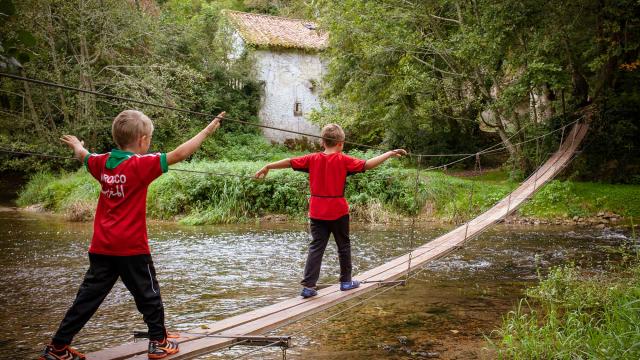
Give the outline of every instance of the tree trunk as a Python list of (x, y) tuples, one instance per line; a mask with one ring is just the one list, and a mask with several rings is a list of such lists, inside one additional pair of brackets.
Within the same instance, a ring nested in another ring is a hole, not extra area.
[[(57, 83), (63, 83), (62, 74), (59, 63), (55, 43), (54, 34), (53, 17), (50, 4), (47, 2), (47, 15), (48, 19), (47, 28), (47, 41), (51, 50), (52, 62)], [(63, 119), (65, 124), (69, 127), (71, 127), (69, 116), (69, 110), (63, 89), (59, 89), (57, 90), (60, 102), (63, 113)]]
[(517, 156), (518, 152), (517, 149), (511, 141), (500, 119), (499, 120), (500, 116), (499, 114), (497, 117), (497, 123), (500, 124), (496, 128), (499, 135), (504, 145), (508, 151), (511, 156)]
[[(34, 130), (36, 131), (36, 135), (42, 132), (42, 128), (40, 123), (38, 114), (35, 108), (31, 94), (29, 83), (27, 81), (23, 81), (24, 91), (25, 92), (24, 97), (31, 116), (31, 118), (34, 124)], [(26, 77), (24, 70), (21, 70), (21, 76)]]
[[(95, 96), (88, 94), (84, 94), (80, 97), (82, 100), (82, 117), (89, 126), (90, 131), (89, 136), (89, 143), (93, 146), (97, 146), (97, 130), (96, 113)], [(84, 35), (80, 35), (80, 48), (79, 57), (80, 73), (81, 87), (88, 90), (95, 91), (92, 77), (90, 73), (90, 59), (88, 47), (86, 39)]]
[(42, 106), (44, 107), (45, 113), (45, 119), (47, 119), (50, 128), (49, 129), (46, 133), (48, 135), (56, 134), (57, 132), (57, 127), (55, 123), (54, 117), (53, 111), (52, 113), (51, 107), (48, 101), (48, 99), (44, 98)]

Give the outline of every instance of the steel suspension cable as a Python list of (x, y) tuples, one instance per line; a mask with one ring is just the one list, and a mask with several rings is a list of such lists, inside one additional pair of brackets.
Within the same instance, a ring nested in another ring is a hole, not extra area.
[[(502, 151), (507, 149), (507, 146), (503, 144), (505, 141), (501, 141), (480, 151), (473, 154), (469, 154), (463, 158), (447, 163), (442, 165), (429, 167), (424, 170), (427, 171), (441, 169), (446, 169), (447, 167), (463, 161), (480, 154), (484, 154), (489, 153)], [(508, 137), (506, 141), (510, 141), (512, 139), (521, 132), (525, 130), (528, 124), (517, 131), (509, 137)]]
[[(178, 112), (207, 117), (211, 117), (213, 115), (202, 112), (179, 108), (121, 96), (70, 86), (53, 82), (41, 80), (0, 72), (0, 77), (5, 77), (15, 80), (29, 82), (40, 85), (58, 88), (110, 98), (164, 109)], [(502, 151), (505, 147), (498, 149), (493, 149), (502, 145), (502, 141), (478, 152), (472, 153), (440, 154), (419, 154), (409, 153), (408, 155), (413, 157), (417, 156), (424, 157), (463, 157), (463, 158), (446, 164), (425, 169), (427, 171), (446, 167), (458, 163), (478, 154)], [(322, 136), (260, 124), (225, 116), (225, 120), (245, 125), (286, 132), (299, 135), (322, 139)], [(346, 140), (344, 142), (354, 146), (367, 148), (382, 151), (387, 151), (387, 149), (376, 146), (368, 145)], [(510, 136), (507, 140), (511, 139), (527, 127), (527, 125)]]
[[(429, 167), (423, 170), (428, 171), (441, 169), (445, 169), (449, 166), (463, 161), (475, 156), (486, 154), (501, 152), (507, 150), (505, 145), (500, 146), (502, 142), (493, 145), (478, 152), (457, 160), (442, 165)], [(75, 158), (70, 156), (65, 156), (35, 152), (24, 150), (19, 150), (3, 147), (4, 145), (0, 145), (0, 152), (9, 153), (11, 154), (35, 156), (49, 158), (55, 158), (63, 160), (75, 160)], [(247, 175), (208, 171), (184, 169), (182, 168), (170, 168), (171, 170), (188, 173), (194, 173), (215, 176), (245, 178), (253, 178), (253, 176)], [(514, 145), (520, 145), (545, 137), (558, 131), (562, 131), (562, 136), (564, 139), (564, 133), (566, 128), (582, 119), (582, 117), (574, 121), (559, 128), (537, 137), (513, 144)], [(523, 127), (517, 132), (511, 135), (510, 140), (526, 127)], [(423, 155), (413, 155), (422, 158)], [(396, 178), (391, 176), (385, 179)]]
[[(338, 312), (304, 327), (300, 330), (293, 333), (290, 336), (300, 335), (316, 328), (316, 326), (321, 325), (338, 316), (356, 307), (401, 285), (401, 282), (390, 286), (381, 291), (375, 293)], [(231, 358), (231, 360), (240, 359), (277, 344), (277, 342), (273, 342)], [(264, 332), (264, 334), (273, 332), (295, 323), (303, 320), (313, 315), (313, 313), (284, 323), (270, 331)], [(407, 278), (414, 278), (416, 277), (426, 270), (423, 264), (412, 274), (407, 274)], [(470, 200), (470, 207), (472, 206), (473, 196), (473, 188), (472, 190)], [(521, 183), (527, 182), (533, 176), (533, 174), (526, 179)], [(560, 157), (554, 161), (553, 167), (559, 161)], [(571, 156), (571, 160), (577, 156), (577, 152)], [(467, 241), (467, 236), (465, 230), (465, 238), (463, 243)], [(536, 171), (541, 170), (542, 166), (541, 164)], [(480, 234), (476, 234), (474, 237), (478, 236)]]
[[(169, 110), (203, 116), (211, 116), (210, 114), (177, 108), (103, 93), (68, 86), (44, 81), (26, 78), (4, 73), (0, 73), (1, 76), (48, 86), (51, 86), (90, 94), (162, 108)], [(428, 170), (446, 167), (474, 156), (478, 157), (481, 154), (483, 154), (505, 150), (506, 147), (494, 149), (499, 143), (480, 152), (469, 154), (409, 154), (412, 156), (417, 156), (419, 162), (422, 157), (442, 157), (465, 156), (464, 158), (439, 166), (426, 169)], [(237, 119), (227, 117), (226, 120), (252, 126), (287, 132), (300, 135), (318, 138), (323, 138), (320, 136), (253, 123)], [(67, 157), (63, 156), (22, 151), (17, 151), (4, 149), (0, 149), (0, 151), (16, 154), (40, 156), (44, 157), (64, 159), (75, 159), (72, 157)], [(400, 284), (396, 284), (363, 300), (332, 316), (317, 323), (325, 322), (334, 317), (372, 298), (388, 291)], [(246, 177), (250, 176), (236, 174), (220, 173), (183, 169), (178, 169), (172, 168), (172, 170), (179, 171), (225, 176)], [(560, 130), (556, 129), (548, 133), (532, 139), (515, 144), (517, 145), (536, 140), (537, 150), (539, 150), (538, 139)], [(364, 147), (384, 151), (382, 148), (353, 142), (347, 141), (344, 142), (356, 146)], [(562, 127), (563, 135), (566, 127), (580, 120), (579, 119)], [(409, 268), (407, 272), (407, 279), (409, 278), (411, 255), (410, 253), (409, 262)], [(419, 180), (419, 168), (417, 168), (418, 175), (415, 179)], [(421, 272), (425, 268), (421, 268), (414, 276)], [(512, 138), (524, 128), (509, 137)], [(248, 355), (248, 353), (234, 359)], [(537, 157), (539, 157), (539, 151), (537, 152)], [(542, 165), (538, 165), (538, 170), (541, 166)], [(302, 330), (296, 333), (302, 333)]]
[[(105, 93), (97, 91), (84, 89), (63, 84), (42, 80), (1, 72), (0, 77), (3, 77), (15, 80), (27, 82), (45, 86), (52, 87), (109, 98), (163, 109), (188, 114), (206, 117), (211, 117), (212, 115), (207, 113), (185, 109), (126, 97), (122, 96)], [(323, 138), (322, 136), (308, 133), (255, 123), (227, 116), (225, 116), (224, 121), (228, 121), (250, 126), (258, 127), (272, 130), (285, 132), (298, 135), (321, 139), (334, 140), (330, 138)], [(377, 146), (363, 144), (347, 140), (343, 142), (349, 145), (383, 151), (388, 151), (388, 149)], [(410, 156), (435, 157), (453, 157), (470, 155), (465, 153), (457, 154), (410, 154)]]
[[(430, 167), (425, 169), (425, 171), (437, 170), (438, 169), (446, 168), (452, 165), (463, 161), (469, 159), (474, 156), (487, 154), (499, 152), (507, 150), (507, 147), (501, 142), (478, 152), (465, 157), (461, 159), (456, 160), (443, 165), (435, 166)], [(572, 122), (550, 131), (546, 133), (536, 137), (516, 143), (512, 144), (514, 146), (525, 144), (550, 135), (559, 131), (563, 131), (564, 132), (566, 128), (578, 122), (584, 118), (580, 116), (580, 118)], [(509, 140), (516, 136), (520, 131), (524, 130), (528, 126), (525, 126), (511, 136), (508, 140)], [(498, 147), (496, 146), (502, 145), (502, 146)]]
[[(0, 152), (5, 153), (20, 155), (36, 156), (38, 157), (53, 158), (65, 160), (71, 160), (78, 161), (75, 157), (33, 152), (25, 151), (19, 151), (5, 148), (0, 145)], [(253, 179), (253, 176), (238, 174), (219, 172), (206, 171), (194, 170), (179, 168), (170, 167), (169, 169), (173, 171), (192, 173), (204, 174), (216, 176), (231, 177), (245, 178), (249, 178)]]

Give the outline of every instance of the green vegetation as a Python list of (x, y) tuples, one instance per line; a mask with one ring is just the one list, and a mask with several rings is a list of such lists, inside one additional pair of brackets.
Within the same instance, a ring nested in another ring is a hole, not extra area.
[(610, 211), (619, 215), (636, 217), (640, 216), (640, 185), (617, 185), (593, 183), (586, 183), (554, 180), (548, 184), (526, 205), (522, 208), (521, 213), (526, 216), (550, 218), (559, 217), (588, 217), (602, 211)]
[[(159, 219), (177, 219), (186, 224), (203, 224), (239, 222), (270, 214), (282, 214), (291, 219), (303, 219), (307, 210), (308, 188), (307, 175), (289, 170), (272, 171), (264, 182), (250, 178), (266, 161), (292, 155), (278, 152), (266, 152), (263, 161), (195, 161), (175, 166), (181, 169), (227, 174), (240, 176), (219, 176), (173, 171), (162, 176), (150, 186), (148, 200), (149, 217)], [(509, 193), (518, 184), (506, 178), (506, 172), (490, 172), (476, 178), (460, 178), (437, 172), (421, 172), (417, 194), (415, 185), (416, 169), (402, 167), (400, 162), (390, 162), (374, 170), (352, 176), (348, 179), (346, 194), (356, 220), (372, 222), (383, 222), (404, 216), (415, 216), (459, 223), (483, 212)], [(552, 181), (520, 210), (522, 215), (540, 218), (563, 218), (575, 216), (593, 216), (602, 211), (608, 211), (629, 217), (640, 217), (640, 186)], [(56, 176), (45, 173), (34, 175), (20, 194), (18, 203), (22, 206), (38, 204), (49, 210), (65, 214), (72, 219), (91, 218), (98, 195), (98, 184), (83, 168), (75, 172)], [(351, 153), (364, 158), (370, 158), (375, 153)]]
[[(308, 189), (307, 175), (289, 170), (271, 172), (265, 181), (256, 181), (250, 177), (265, 163), (246, 161), (196, 161), (175, 166), (181, 169), (228, 174), (239, 176), (215, 176), (175, 171), (171, 171), (154, 182), (149, 190), (148, 202), (149, 216), (159, 219), (179, 219), (188, 224), (223, 223), (243, 221), (267, 214), (284, 214), (293, 219), (305, 217), (307, 211)], [(416, 213), (420, 206), (414, 195), (414, 171), (384, 166), (373, 171), (351, 177), (346, 190), (347, 196), (352, 203), (354, 213), (378, 219), (386, 213), (405, 214)], [(66, 173), (58, 177), (42, 173), (33, 177), (20, 194), (18, 205), (42, 204), (46, 209), (70, 215), (76, 215), (76, 204), (95, 203), (97, 198), (98, 185), (83, 168), (74, 173)], [(84, 217), (89, 218), (92, 214), (90, 209)], [(419, 191), (425, 192), (423, 185)]]
[(517, 145), (542, 128), (556, 128), (558, 124), (583, 115), (592, 121), (589, 146), (577, 171), (585, 178), (631, 183), (639, 170), (640, 126), (636, 115), (640, 109), (639, 82), (640, 19), (637, 15), (640, 4), (635, 0), (605, 1), (594, 0), (541, 2), (532, 0), (464, 1), (347, 0), (321, 2), (320, 19), (330, 32), (328, 87), (326, 95), (334, 106), (316, 115), (319, 122), (341, 121), (360, 141), (387, 142), (394, 147), (407, 147), (415, 152), (434, 153), (469, 152), (480, 147), (487, 132), (497, 135), (509, 151), (513, 167), (525, 175), (535, 168), (537, 144)]
[[(636, 185), (613, 184), (559, 180), (552, 180), (547, 184), (518, 211), (521, 216), (543, 219), (572, 218), (576, 216), (581, 217), (591, 217), (600, 212), (611, 212), (628, 218), (640, 216), (640, 186)], [(509, 181), (509, 173), (503, 170), (490, 171), (468, 179), (486, 185), (504, 185), (511, 184), (514, 188), (516, 183)], [(502, 193), (495, 193), (496, 197)]]
[[(214, 115), (225, 109), (230, 117), (256, 123), (260, 88), (249, 74), (251, 59), (229, 62), (226, 57), (230, 44), (222, 26), (224, 22), (223, 8), (246, 10), (241, 1), (122, 1), (116, 0), (72, 2), (62, 1), (26, 1), (0, 0), (1, 42), (12, 47), (0, 49), (0, 65), (6, 65), (7, 57), (15, 53), (21, 63), (21, 68), (1, 67), (22, 76), (62, 83), (81, 88)], [(111, 146), (110, 128), (112, 119), (123, 109), (135, 108), (145, 112), (155, 123), (154, 146), (161, 150), (172, 149), (189, 135), (199, 131), (210, 119), (128, 102), (3, 79), (0, 83), (0, 144), (5, 147), (64, 155), (69, 154), (57, 139), (63, 134), (73, 134), (84, 140), (87, 147), (96, 152), (109, 151)], [(17, 170), (25, 173), (63, 168), (70, 169), (70, 163), (53, 159), (12, 156), (5, 160), (3, 155), (0, 170)], [(229, 122), (220, 132), (230, 134), (258, 134), (257, 128)], [(206, 148), (201, 154), (215, 158)]]
[[(330, 35), (330, 47), (322, 53), (328, 64), (321, 95), (329, 106), (311, 115), (316, 123), (337, 122), (344, 126), (350, 140), (392, 148), (405, 147), (416, 153), (469, 153), (501, 140), (508, 153), (509, 166), (520, 179), (529, 173), (542, 155), (555, 148), (559, 135), (549, 141), (520, 143), (583, 116), (592, 121), (587, 145), (571, 172), (580, 179), (637, 184), (640, 178), (640, 128), (636, 114), (640, 111), (639, 80), (640, 75), (638, 2), (633, 0), (609, 1), (461, 1), (351, 0), (342, 1), (270, 0), (240, 0), (86, 1), (77, 3), (58, 0), (0, 0), (0, 67), (16, 74), (210, 114), (225, 110), (234, 118), (256, 123), (261, 88), (252, 75), (252, 48), (240, 60), (230, 61), (231, 38), (223, 10), (228, 9), (316, 20)], [(97, 152), (110, 150), (109, 121), (124, 108), (138, 107), (156, 121), (155, 149), (168, 150), (201, 127), (207, 120), (173, 111), (4, 79), (0, 83), (0, 144), (4, 147), (66, 155), (57, 144), (59, 135), (70, 132), (85, 140), (88, 147)], [(0, 169), (30, 172), (71, 168), (68, 162), (2, 155)], [(228, 123), (222, 129), (228, 136), (258, 132), (254, 127)], [(217, 152), (206, 148), (199, 156), (218, 160)], [(443, 164), (447, 158), (429, 158), (424, 163)], [(506, 157), (494, 159), (494, 165), (505, 163)], [(473, 159), (458, 165), (472, 167)]]
[[(486, 210), (506, 195), (556, 148), (563, 134), (558, 132), (539, 141), (526, 141), (582, 117), (590, 120), (589, 134), (567, 175), (571, 181), (553, 180), (519, 211), (522, 216), (551, 219), (595, 216), (598, 212), (614, 212), (636, 223), (640, 213), (640, 2), (636, 0), (518, 0), (465, 1), (367, 0), (172, 0), (128, 1), (0, 0), (0, 69), (16, 74), (213, 115), (224, 109), (230, 118), (256, 123), (262, 88), (252, 75), (251, 49), (241, 60), (229, 61), (231, 37), (225, 24), (224, 9), (315, 19), (330, 35), (330, 46), (323, 54), (328, 64), (321, 95), (328, 106), (310, 116), (318, 124), (337, 122), (344, 126), (349, 140), (389, 148), (406, 148), (414, 153), (469, 153), (501, 141), (508, 155), (482, 156), (483, 165), (502, 166), (504, 170), (463, 179), (438, 172), (422, 173), (416, 189), (415, 163), (391, 162), (375, 170), (350, 177), (345, 192), (356, 220), (381, 222), (411, 215), (460, 223)], [(640, 265), (616, 279), (601, 277), (586, 279), (573, 267), (555, 269), (505, 321), (498, 346), (501, 357), (519, 359), (640, 358)], [(198, 224), (242, 222), (274, 213), (301, 220), (307, 212), (307, 175), (290, 171), (273, 171), (264, 182), (249, 178), (263, 163), (298, 154), (290, 149), (268, 143), (254, 127), (229, 122), (188, 162), (175, 167), (188, 170), (234, 174), (226, 177), (171, 171), (153, 183), (148, 192), (149, 217)], [(155, 123), (153, 151), (168, 151), (198, 131), (209, 120), (173, 111), (5, 79), (0, 79), (0, 146), (67, 156), (71, 153), (57, 141), (61, 134), (70, 133), (84, 139), (90, 151), (101, 152), (111, 149), (110, 123), (116, 114), (129, 107), (144, 111)], [(98, 183), (71, 161), (1, 154), (0, 171), (19, 171), (32, 176), (18, 197), (20, 206), (38, 205), (74, 220), (92, 219), (99, 192)], [(424, 158), (423, 166), (444, 164), (452, 158)], [(471, 168), (475, 158), (456, 164), (454, 171)], [(604, 181), (631, 185), (611, 185), (577, 180)], [(374, 153), (351, 152), (357, 156), (370, 158)]]
[(510, 312), (506, 317), (502, 327), (496, 333), (499, 339), (495, 343), (500, 359), (640, 359), (640, 265), (635, 264), (626, 269), (597, 275), (583, 275), (577, 267), (565, 266), (553, 269), (539, 285), (528, 290), (526, 296), (515, 311)]

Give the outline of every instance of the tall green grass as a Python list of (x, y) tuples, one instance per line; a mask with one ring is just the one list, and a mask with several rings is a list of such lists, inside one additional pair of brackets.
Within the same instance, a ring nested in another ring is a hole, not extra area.
[(192, 224), (225, 223), (236, 222), (267, 214), (284, 214), (294, 217), (303, 213), (306, 208), (306, 175), (290, 171), (272, 171), (266, 180), (257, 181), (250, 178), (263, 164), (263, 163), (242, 161), (238, 162), (196, 162), (178, 165), (177, 168), (199, 171), (217, 173), (235, 174), (240, 176), (217, 176), (171, 171), (154, 182), (150, 188), (148, 202), (149, 216), (161, 219), (170, 219), (179, 217), (183, 223)]
[[(627, 217), (640, 217), (640, 186), (636, 185), (613, 184), (586, 182), (580, 182), (553, 180), (547, 184), (528, 202), (520, 210), (520, 215), (541, 218), (566, 218), (575, 216), (586, 217), (595, 215), (601, 211), (609, 211)], [(489, 171), (468, 179), (485, 184), (511, 184), (511, 188), (515, 187), (515, 182), (510, 182), (508, 171)]]
[[(164, 174), (150, 186), (148, 200), (148, 215), (157, 219), (176, 219), (187, 224), (206, 224), (239, 222), (270, 214), (281, 214), (293, 219), (303, 219), (307, 213), (308, 195), (308, 174), (286, 170), (271, 171), (266, 180), (256, 181), (250, 177), (266, 162), (262, 161), (194, 161), (177, 165), (176, 168), (208, 172), (241, 175), (224, 177), (174, 171)], [(439, 172), (421, 172), (417, 189), (415, 169), (402, 167), (400, 162), (391, 161), (376, 169), (349, 177), (345, 193), (355, 219), (373, 222), (383, 222), (393, 218), (418, 215), (446, 221), (463, 222), (487, 210), (516, 187), (517, 183), (496, 175), (483, 179), (453, 177)], [(627, 216), (640, 216), (640, 186), (576, 183), (564, 181), (551, 181), (521, 211), (523, 215), (547, 218), (595, 215), (599, 211), (610, 211)], [(57, 175), (42, 173), (34, 175), (21, 192), (18, 202), (21, 206), (41, 204), (48, 210), (67, 214), (69, 218), (80, 220), (92, 217), (99, 191), (98, 184), (83, 168), (76, 172)], [(355, 154), (368, 159), (372, 154)]]
[(640, 214), (640, 185), (619, 185), (592, 183), (583, 183), (553, 180), (543, 187), (535, 197), (521, 209), (521, 213), (526, 216), (549, 218), (557, 217), (590, 216), (594, 215), (601, 211), (610, 211), (624, 216), (637, 218)]
[[(265, 163), (259, 162), (235, 161), (237, 162), (196, 162), (180, 165), (184, 169), (216, 173), (237, 174), (241, 177), (220, 177), (171, 171), (152, 184), (149, 193), (149, 214), (153, 217), (163, 219), (180, 217), (182, 222), (189, 224), (226, 223), (242, 221), (268, 214), (283, 214), (295, 219), (305, 218), (307, 212), (309, 195), (307, 174), (288, 170), (271, 171), (265, 180), (255, 180), (250, 177)], [(413, 170), (383, 166), (378, 169), (349, 177), (345, 193), (355, 215), (370, 221), (380, 220), (383, 214), (408, 216), (417, 214), (423, 207), (428, 191), (426, 184), (422, 181), (416, 194)]]
[(19, 194), (17, 201), (18, 206), (25, 206), (38, 204), (51, 211), (64, 214), (71, 220), (82, 221), (92, 219), (100, 189), (99, 185), (87, 171), (82, 169), (74, 173), (68, 173), (64, 172), (58, 175), (53, 175), (49, 173), (36, 173), (22, 190)]
[(625, 272), (591, 277), (582, 276), (576, 267), (566, 266), (553, 269), (545, 280), (535, 287), (526, 292), (526, 298), (521, 301), (517, 309), (507, 315), (501, 328), (496, 333), (498, 340), (494, 342), (500, 359), (640, 359), (640, 266), (635, 266)]

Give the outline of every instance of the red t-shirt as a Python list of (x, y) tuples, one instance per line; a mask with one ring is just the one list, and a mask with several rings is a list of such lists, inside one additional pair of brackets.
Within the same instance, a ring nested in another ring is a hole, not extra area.
[(101, 183), (101, 189), (94, 221), (94, 233), (88, 253), (118, 256), (128, 256), (146, 254), (150, 254), (146, 224), (146, 206), (147, 188), (152, 181), (168, 170), (166, 159), (166, 154), (157, 153), (141, 155), (114, 149), (111, 153), (101, 154), (89, 154), (85, 159), (85, 163), (91, 175)]
[(349, 207), (344, 195), (346, 180), (346, 176), (365, 171), (365, 160), (354, 158), (340, 152), (331, 154), (325, 154), (320, 152), (310, 154), (303, 156), (290, 159), (291, 166), (294, 170), (308, 172), (311, 195), (309, 206), (309, 217), (313, 219), (322, 220), (335, 220), (349, 213)]

